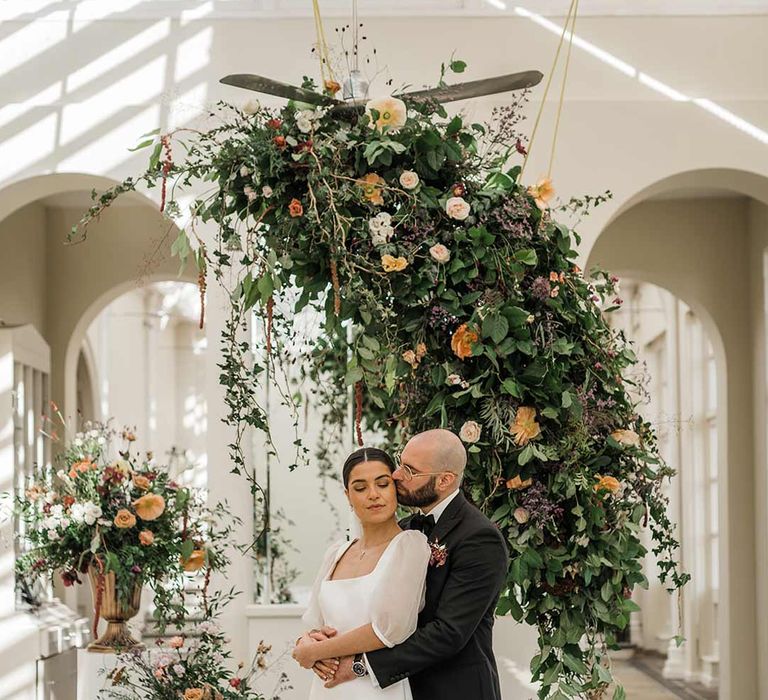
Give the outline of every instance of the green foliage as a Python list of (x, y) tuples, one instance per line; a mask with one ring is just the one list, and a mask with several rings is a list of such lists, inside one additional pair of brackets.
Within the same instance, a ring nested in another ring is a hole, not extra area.
[[(290, 104), (277, 113), (262, 110), (250, 116), (221, 105), (222, 125), (184, 141), (187, 157), (168, 171), (179, 193), (201, 182), (214, 183), (214, 192), (194, 202), (193, 217), (218, 226), (218, 248), (206, 253), (207, 266), (222, 284), (231, 279), (231, 315), (222, 340), (221, 379), (236, 437), (231, 449), (235, 470), (247, 474), (255, 493), (261, 486), (247, 469), (239, 446), (248, 427), (269, 433), (268, 416), (256, 397), (260, 381), (297, 362), (327, 420), (321, 451), (325, 472), (330, 476), (332, 447), (343, 444), (351, 386), (359, 393), (365, 430), (396, 446), (416, 432), (441, 425), (458, 433), (470, 420), (482, 427), (479, 439), (469, 444), (465, 491), (498, 525), (512, 552), (507, 584), (498, 611), (538, 627), (540, 651), (531, 663), (532, 678), (541, 683), (540, 697), (597, 697), (612, 681), (604, 657), (635, 608), (627, 598), (636, 585), (644, 585), (640, 531), (650, 517), (662, 579), (677, 587), (686, 581), (674, 562), (676, 543), (660, 484), (673, 472), (660, 461), (652, 426), (638, 415), (625, 377), (636, 361), (624, 338), (612, 331), (604, 313), (617, 305), (615, 279), (598, 270), (588, 280), (575, 265), (579, 235), (552, 217), (519, 182), (520, 167), (510, 167), (509, 124), (467, 124), (460, 115), (450, 119), (441, 105), (413, 103), (401, 127), (373, 129), (371, 119), (385, 116), (379, 103), (366, 115), (303, 111)], [(262, 344), (253, 363), (240, 333), (251, 312), (263, 320)], [(298, 386), (285, 379), (279, 397), (298, 414), (303, 399)], [(299, 312), (318, 318), (320, 333), (304, 338)], [(139, 180), (152, 187), (163, 177), (154, 161)], [(75, 230), (83, 232), (101, 209), (98, 203)], [(603, 197), (582, 200), (573, 207), (581, 210), (600, 203)], [(617, 430), (630, 431), (631, 442), (609, 436)], [(297, 430), (298, 462), (307, 454)], [(461, 73), (465, 64), (452, 60), (450, 69)], [(102, 194), (104, 207), (115, 197)]]

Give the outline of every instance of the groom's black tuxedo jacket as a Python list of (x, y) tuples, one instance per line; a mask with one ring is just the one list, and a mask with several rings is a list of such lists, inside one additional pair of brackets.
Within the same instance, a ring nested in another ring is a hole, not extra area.
[[(428, 539), (446, 545), (447, 558), (443, 566), (430, 565), (427, 571), (425, 608), (420, 612), (417, 631), (404, 642), (392, 648), (367, 653), (368, 662), (381, 686), (386, 687), (409, 677), (414, 700), (501, 700), (498, 674), (492, 648), (492, 633), (495, 607), (506, 580), (508, 553), (503, 537), (494, 525), (459, 492), (443, 512)], [(410, 519), (405, 519), (401, 524), (406, 529)]]

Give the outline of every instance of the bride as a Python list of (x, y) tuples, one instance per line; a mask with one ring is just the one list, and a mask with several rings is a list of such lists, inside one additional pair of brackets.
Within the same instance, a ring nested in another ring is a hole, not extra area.
[[(311, 628), (332, 627), (338, 631), (336, 636), (317, 642), (305, 634), (298, 642), (292, 656), (306, 669), (318, 664), (319, 673), (314, 679), (308, 700), (412, 700), (409, 682), (405, 679), (384, 689), (375, 686), (367, 672), (364, 653), (400, 644), (416, 630), (418, 614), (424, 606), (426, 573), (432, 551), (424, 534), (416, 530), (401, 530), (396, 517), (397, 501), (396, 485), (391, 474), (397, 469), (391, 457), (383, 449), (363, 448), (352, 453), (345, 462), (342, 473), (345, 493), (362, 529), (360, 537), (349, 542), (339, 541), (328, 549), (314, 585), (308, 609), (302, 620)], [(325, 687), (321, 675), (330, 681), (335, 671), (336, 661), (329, 666), (318, 661), (355, 655), (354, 671), (358, 678), (330, 689)]]

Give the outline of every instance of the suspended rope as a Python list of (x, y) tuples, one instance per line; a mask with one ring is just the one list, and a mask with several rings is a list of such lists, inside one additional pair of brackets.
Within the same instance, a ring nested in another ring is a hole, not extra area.
[(572, 0), (569, 9), (546, 83), (540, 106), (536, 117), (528, 146), (521, 169), (520, 176), (521, 180), (533, 147), (554, 75), (558, 64), (563, 44), (568, 33), (568, 27), (572, 24), (570, 35), (565, 67), (558, 108), (555, 131), (550, 158), (548, 178), (551, 174), (551, 170), (554, 157), (554, 151), (556, 144), (557, 134), (564, 97), (565, 86), (572, 47), (576, 13), (578, 8), (578, 0)]
[(559, 129), (564, 101), (565, 90), (567, 82), (574, 35), (575, 34), (576, 20), (578, 13), (579, 0), (575, 0), (571, 22), (571, 27), (562, 82), (553, 136), (551, 150), (550, 158), (547, 175), (550, 179), (553, 166)]
[(313, 11), (317, 41), (318, 56), (320, 61), (321, 78), (324, 88), (328, 81), (336, 81), (332, 67), (319, 6), (319, 0), (312, 0), (313, 6)]

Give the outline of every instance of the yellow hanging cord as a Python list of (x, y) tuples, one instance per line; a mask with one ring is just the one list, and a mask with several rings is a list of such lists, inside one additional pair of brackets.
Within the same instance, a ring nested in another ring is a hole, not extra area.
[(555, 155), (558, 134), (561, 117), (564, 101), (565, 90), (567, 82), (574, 35), (575, 34), (576, 20), (578, 13), (579, 0), (575, 0), (574, 12), (571, 21), (571, 28), (566, 57), (557, 113), (552, 142), (550, 158), (547, 174), (547, 178), (551, 178), (551, 174)]
[(319, 0), (312, 0), (313, 4), (313, 10), (317, 40), (318, 54), (320, 62), (321, 78), (323, 84), (320, 88), (324, 88), (326, 80), (336, 80), (331, 65), (330, 58), (319, 6)]
[(527, 151), (521, 168), (519, 180), (522, 180), (522, 176), (525, 170), (534, 142), (544, 109), (551, 84), (559, 59), (560, 54), (565, 37), (567, 33), (567, 29), (575, 10), (577, 4), (577, 0), (571, 0), (571, 4), (566, 18), (550, 72), (547, 79), (544, 92), (531, 135)]

